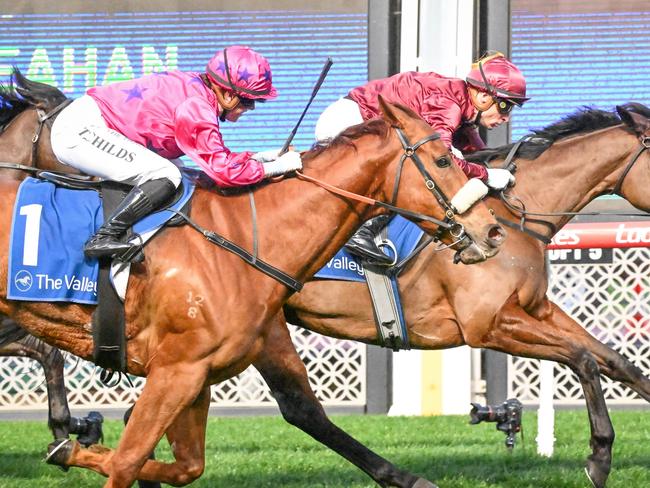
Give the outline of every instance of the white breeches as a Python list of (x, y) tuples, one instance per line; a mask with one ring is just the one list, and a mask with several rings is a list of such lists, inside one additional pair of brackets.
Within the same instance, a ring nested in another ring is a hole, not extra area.
[(357, 103), (352, 100), (345, 98), (341, 98), (327, 107), (320, 116), (316, 124), (315, 131), (316, 140), (320, 142), (330, 140), (349, 127), (362, 123), (363, 119)]
[(105, 179), (139, 185), (150, 180), (166, 178), (178, 186), (181, 180), (180, 170), (170, 161), (141, 145), (129, 139), (107, 126), (95, 101), (89, 95), (84, 95), (62, 110), (53, 123), (51, 134), (51, 143), (53, 151), (60, 162), (73, 167), (87, 174)]

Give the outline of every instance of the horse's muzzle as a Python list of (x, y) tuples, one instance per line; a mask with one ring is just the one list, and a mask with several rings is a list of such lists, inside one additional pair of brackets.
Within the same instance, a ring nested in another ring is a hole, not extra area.
[(498, 224), (494, 224), (489, 226), (486, 242), (489, 248), (497, 250), (491, 255), (495, 255), (500, 247), (504, 242), (506, 238), (507, 234), (503, 227)]
[(487, 236), (483, 242), (470, 241), (468, 245), (458, 250), (454, 257), (454, 263), (462, 262), (464, 264), (473, 264), (482, 262), (496, 255), (499, 251), (501, 246), (505, 240), (506, 236), (505, 230), (499, 224), (492, 224), (487, 227), (485, 235)]

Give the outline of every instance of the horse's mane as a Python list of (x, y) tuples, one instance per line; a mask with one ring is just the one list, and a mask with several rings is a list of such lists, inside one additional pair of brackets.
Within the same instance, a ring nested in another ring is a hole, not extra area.
[(12, 73), (11, 77), (7, 85), (0, 85), (0, 131), (15, 117), (20, 113), (30, 108), (40, 108), (44, 110), (50, 110), (66, 100), (66, 96), (57, 88), (46, 84), (29, 80), (23, 75), (18, 68), (14, 67)]
[[(584, 107), (541, 130), (534, 130), (529, 139), (521, 145), (516, 156), (527, 159), (535, 159), (553, 144), (562, 139), (575, 135), (587, 133), (621, 124), (621, 120), (616, 113), (588, 107)], [(466, 155), (467, 160), (479, 163), (492, 160), (505, 158), (514, 144), (509, 144), (495, 148), (482, 150)], [(639, 103), (627, 103), (623, 108), (650, 117), (650, 109)]]
[(365, 135), (377, 135), (381, 137), (386, 137), (390, 126), (383, 118), (373, 118), (361, 124), (356, 125), (346, 129), (327, 144), (316, 144), (308, 151), (304, 153), (302, 157), (303, 161), (309, 161), (317, 156), (327, 149), (345, 146), (353, 146), (356, 140)]
[[(382, 117), (377, 117), (346, 129), (326, 144), (321, 144), (317, 143), (308, 151), (302, 156), (303, 161), (312, 159), (317, 156), (326, 149), (344, 146), (353, 146), (355, 140), (365, 135), (377, 135), (383, 138), (387, 137), (390, 126)], [(421, 118), (417, 113), (410, 108), (404, 105), (395, 103), (394, 105), (409, 115), (414, 118)]]

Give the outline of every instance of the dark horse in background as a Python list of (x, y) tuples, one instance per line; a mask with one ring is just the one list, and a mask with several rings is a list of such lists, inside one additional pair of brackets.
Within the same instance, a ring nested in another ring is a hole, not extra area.
[[(0, 85), (0, 161), (15, 163), (27, 166), (37, 167), (42, 170), (78, 174), (76, 169), (58, 162), (51, 149), (50, 140), (50, 132), (51, 122), (58, 112), (59, 108), (69, 100), (61, 91), (46, 84), (30, 81), (21, 74), (19, 70), (14, 70), (12, 77), (12, 83), (8, 85)], [(24, 178), (26, 174), (22, 171), (10, 172), (18, 179)]]
[[(290, 294), (288, 288), (244, 263), (236, 256), (206, 244), (203, 234), (188, 226), (165, 229), (148, 245), (144, 263), (133, 264), (125, 303), (128, 371), (148, 379), (115, 451), (98, 445), (86, 450), (76, 442), (55, 443), (57, 450), (50, 459), (59, 465), (84, 467), (108, 476), (107, 487), (129, 487), (137, 478), (181, 485), (197, 479), (204, 470), (205, 431), (209, 402), (209, 385), (228, 379), (254, 363), (269, 384), (285, 418), (359, 467), (380, 485), (410, 488), (434, 487), (431, 482), (395, 467), (332, 424), (310, 391), (294, 382), (306, 379), (305, 369), (293, 347), (284, 321), (280, 322), (282, 306)], [(408, 211), (440, 219), (447, 214), (429, 191), (436, 186), (447, 195), (455, 195), (468, 181), (458, 166), (451, 164), (449, 152), (429, 126), (411, 110), (380, 100), (383, 116), (345, 131), (330, 147), (305, 153), (303, 173), (297, 177), (255, 187), (259, 255), (297, 280), (308, 280), (344, 244), (363, 220), (388, 212), (385, 207), (370, 206), (371, 201), (388, 201), (396, 186), (395, 178), (406, 154), (418, 164), (405, 163), (394, 204)], [(7, 247), (0, 245), (0, 314), (14, 320), (31, 333), (84, 359), (92, 356), (92, 339), (89, 326), (94, 307), (86, 305), (11, 301), (6, 299)], [(190, 216), (200, 224), (247, 248), (252, 248), (250, 196), (246, 193), (226, 196), (197, 187)], [(475, 262), (496, 255), (505, 235), (484, 203), (479, 202), (469, 211), (452, 218), (466, 230), (459, 254), (462, 262)], [(0, 227), (8, 234), (18, 180), (0, 175)], [(163, 434), (171, 444), (175, 461), (167, 464), (146, 459)], [(332, 195), (305, 178), (326, 179), (329, 184), (362, 197), (359, 201)], [(439, 226), (426, 219), (415, 218), (427, 233), (436, 233)], [(201, 297), (197, 310), (188, 311), (187, 295)], [(39, 161), (48, 155), (39, 149)], [(414, 141), (415, 150), (404, 139)]]
[[(592, 430), (591, 453), (587, 463), (587, 473), (595, 487), (604, 487), (610, 470), (614, 431), (608, 415), (599, 377), (603, 374), (629, 387), (650, 402), (650, 381), (641, 370), (621, 355), (590, 335), (546, 296), (548, 279), (544, 259), (545, 244), (524, 232), (511, 230), (500, 254), (488, 262), (467, 267), (452, 266), (449, 251), (437, 252), (431, 245), (414, 259), (399, 277), (399, 284), (411, 348), (438, 349), (464, 345), (489, 348), (521, 356), (552, 360), (568, 365), (579, 377), (584, 390)], [(641, 144), (647, 144), (650, 133), (650, 109), (636, 103), (619, 108), (619, 115), (597, 110), (585, 110), (548, 127), (522, 146), (517, 156), (517, 184), (505, 197), (522, 202), (528, 212), (554, 213), (546, 219), (560, 229), (571, 217), (560, 213), (579, 210), (598, 195), (614, 192), (642, 210), (650, 210), (650, 158)], [(302, 292), (293, 296), (287, 303), (285, 311), (291, 322), (323, 334), (379, 345), (370, 297), (365, 284), (319, 280), (308, 282)], [(309, 386), (303, 367), (292, 359), (284, 367), (284, 392), (277, 400), (297, 407), (305, 401), (317, 405)], [(488, 203), (500, 217), (518, 223), (522, 216), (494, 198)], [(479, 159), (489, 156), (498, 167), (512, 149), (510, 145), (475, 156)], [(553, 227), (527, 219), (526, 227), (549, 237)], [(274, 369), (273, 356), (266, 354), (266, 371)], [(273, 391), (278, 380), (270, 379), (269, 384)], [(57, 390), (60, 397), (65, 395), (62, 386)]]
[[(62, 92), (47, 85), (29, 80), (15, 69), (11, 85), (0, 85), (0, 160), (35, 168), (35, 160), (41, 162), (36, 169), (78, 174), (76, 169), (59, 163), (53, 153), (49, 142), (51, 122), (61, 106), (68, 100)], [(0, 324), (0, 356), (13, 356), (28, 357), (40, 363), (44, 371), (48, 396), (48, 424), (55, 439), (65, 438), (71, 433), (85, 434), (78, 429), (87, 425), (82, 418), (72, 417), (68, 408), (67, 399), (55, 393), (63, 388), (63, 376), (64, 358), (59, 350), (27, 334), (8, 319), (4, 319)], [(23, 179), (27, 173), (23, 170), (12, 171), (0, 170), (18, 179)], [(97, 442), (101, 436), (101, 423), (93, 431), (96, 435), (88, 439), (89, 444)]]

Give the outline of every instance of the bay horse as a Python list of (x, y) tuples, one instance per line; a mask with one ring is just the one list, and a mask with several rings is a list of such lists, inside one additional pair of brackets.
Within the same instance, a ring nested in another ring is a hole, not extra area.
[[(590, 452), (585, 470), (594, 487), (605, 487), (611, 467), (614, 432), (600, 384), (600, 373), (630, 388), (646, 401), (650, 401), (650, 381), (641, 370), (620, 354), (593, 337), (546, 296), (548, 277), (545, 262), (545, 243), (528, 233), (512, 229), (498, 257), (470, 267), (452, 266), (448, 251), (438, 252), (430, 245), (413, 260), (399, 277), (399, 288), (411, 347), (419, 349), (441, 349), (466, 345), (505, 352), (512, 355), (554, 361), (567, 365), (578, 377), (582, 385), (591, 428)], [(525, 212), (525, 229), (548, 239), (578, 211), (599, 195), (615, 193), (646, 213), (650, 208), (650, 109), (637, 103), (617, 108), (618, 114), (596, 110), (585, 110), (537, 132), (531, 140), (522, 144), (516, 157), (516, 185), (503, 196), (508, 205), (493, 197), (486, 201), (497, 215), (518, 227)], [(289, 322), (321, 334), (380, 345), (367, 286), (363, 283), (325, 280), (313, 280), (289, 299), (284, 309)], [(474, 154), (468, 159), (481, 160), (489, 156), (495, 166), (502, 166), (513, 145)], [(305, 389), (302, 398), (310, 398), (310, 392)]]
[[(46, 84), (32, 81), (23, 76), (19, 69), (14, 69), (9, 85), (0, 85), (0, 152), (0, 160), (22, 165), (36, 167), (41, 170), (75, 174), (79, 174), (78, 170), (70, 166), (60, 163), (52, 152), (50, 142), (50, 131), (51, 123), (57, 113), (57, 108), (69, 100), (59, 89)], [(23, 179), (26, 175), (21, 172), (6, 172), (17, 179)]]
[[(210, 385), (240, 373), (264, 351), (279, 350), (287, 356), (287, 367), (291, 367), (293, 346), (284, 326), (276, 324), (282, 304), (290, 294), (290, 289), (246, 265), (238, 257), (205, 244), (203, 236), (188, 226), (166, 229), (147, 246), (145, 262), (133, 266), (126, 298), (127, 372), (149, 378), (115, 451), (97, 446), (87, 450), (75, 442), (56, 444), (52, 457), (63, 465), (89, 468), (108, 477), (107, 487), (128, 487), (137, 479), (153, 480), (183, 486), (199, 477), (204, 468), (204, 446)], [(399, 188), (394, 204), (411, 212), (444, 219), (444, 212), (429, 192), (433, 186), (452, 196), (468, 181), (430, 127), (411, 110), (381, 101), (383, 116), (348, 130), (328, 149), (305, 153), (303, 176), (325, 179), (331, 185), (367, 198), (360, 201), (336, 195), (298, 177), (260, 186), (254, 192), (258, 218), (258, 255), (300, 281), (308, 279), (339, 249), (365, 219), (388, 212), (385, 207), (370, 206), (370, 201), (384, 200), (394, 193), (395, 178), (405, 154), (426, 161), (425, 172), (433, 176), (423, 181), (421, 172), (410, 165), (403, 167)], [(14, 320), (33, 335), (85, 359), (91, 359), (93, 346), (90, 325), (94, 306), (8, 301), (6, 295), (8, 249), (6, 241), (0, 248), (0, 314)], [(197, 187), (190, 216), (201, 226), (213, 229), (236, 243), (253, 249), (248, 193), (225, 196)], [(329, 423), (300, 427), (368, 473), (380, 486), (433, 487), (433, 483), (398, 469)], [(461, 262), (476, 262), (496, 254), (505, 234), (481, 201), (464, 214), (453, 217), (463, 227), (472, 244), (459, 251)], [(0, 177), (0, 224), (8, 235), (18, 181), (13, 177)], [(175, 462), (168, 464), (146, 459), (164, 433), (172, 446)], [(438, 227), (425, 219), (418, 224), (427, 232), (436, 233)], [(312, 419), (298, 411), (296, 421), (309, 424)], [(405, 139), (417, 141), (411, 146)]]

